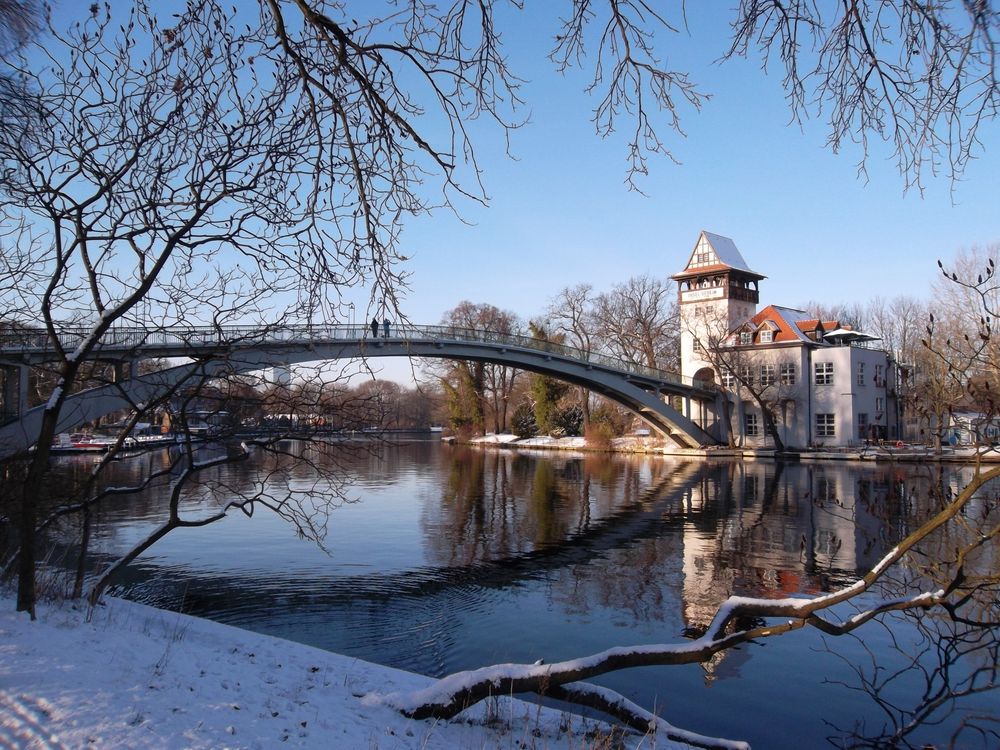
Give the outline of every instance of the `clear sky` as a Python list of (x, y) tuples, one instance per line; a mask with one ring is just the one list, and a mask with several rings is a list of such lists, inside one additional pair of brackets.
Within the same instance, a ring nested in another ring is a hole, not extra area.
[(668, 276), (682, 268), (702, 228), (732, 238), (752, 268), (769, 277), (761, 284), (761, 302), (796, 306), (813, 299), (832, 304), (905, 294), (926, 297), (939, 258), (947, 261), (959, 248), (1000, 242), (1000, 159), (1000, 129), (995, 125), (981, 132), (986, 149), (954, 189), (945, 177), (928, 177), (926, 193), (904, 193), (904, 183), (886, 149), (870, 158), (868, 182), (857, 177), (858, 150), (851, 147), (836, 155), (825, 146), (826, 128), (821, 119), (791, 126), (779, 71), (765, 75), (756, 61), (713, 64), (726, 48), (728, 15), (702, 11), (688, 16), (690, 33), (668, 38), (671, 66), (689, 66), (692, 77), (714, 96), (701, 112), (684, 111), (685, 140), (664, 131), (681, 165), (653, 159), (650, 176), (640, 183), (646, 195), (629, 192), (625, 184), (625, 148), (619, 140), (599, 140), (588, 118), (595, 101), (583, 94), (583, 76), (560, 76), (545, 58), (556, 27), (528, 23), (534, 16), (526, 16), (506, 33), (513, 68), (530, 81), (523, 90), (531, 110), (531, 123), (513, 135), (510, 160), (499, 137), (481, 138), (478, 152), (491, 202), (486, 210), (472, 204), (460, 205), (468, 226), (443, 211), (411, 222), (401, 241), (412, 275), (405, 311), (413, 322), (434, 323), (460, 299), (492, 303), (526, 317), (540, 314), (550, 298), (564, 286), (588, 281), (599, 291), (640, 273)]

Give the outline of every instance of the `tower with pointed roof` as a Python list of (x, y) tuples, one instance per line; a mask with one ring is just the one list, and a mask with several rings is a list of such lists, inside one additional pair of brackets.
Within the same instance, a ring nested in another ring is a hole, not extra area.
[(702, 230), (684, 270), (672, 276), (678, 285), (681, 343), (682, 375), (686, 377), (705, 377), (712, 369), (700, 354), (699, 344), (703, 345), (723, 333), (727, 333), (756, 314), (759, 297), (758, 281), (767, 277), (750, 269), (732, 239)]

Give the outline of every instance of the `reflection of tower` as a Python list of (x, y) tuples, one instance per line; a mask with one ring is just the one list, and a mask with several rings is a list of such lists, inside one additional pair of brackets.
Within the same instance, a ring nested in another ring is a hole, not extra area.
[(722, 538), (729, 520), (725, 514), (732, 498), (732, 478), (729, 471), (744, 471), (744, 464), (723, 464), (708, 472), (701, 482), (690, 487), (686, 506), (692, 522), (684, 525), (683, 536), (683, 580), (682, 603), (685, 624), (696, 629), (706, 627), (711, 621), (721, 603), (734, 592), (734, 570), (725, 565), (722, 553)]
[(271, 379), (273, 385), (286, 387), (290, 385), (292, 380), (292, 373), (290, 364), (286, 363), (282, 363), (271, 368)]
[(695, 345), (696, 340), (704, 345), (713, 339), (717, 340), (756, 314), (759, 297), (758, 283), (764, 276), (751, 270), (732, 240), (703, 230), (684, 270), (671, 276), (678, 284), (681, 338), (681, 374), (685, 377), (694, 377), (698, 371), (709, 365)]

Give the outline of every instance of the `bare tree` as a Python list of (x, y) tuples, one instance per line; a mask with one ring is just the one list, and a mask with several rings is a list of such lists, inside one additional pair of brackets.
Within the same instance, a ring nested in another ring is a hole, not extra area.
[[(358, 136), (377, 116), (364, 90), (343, 88), (336, 101), (303, 95), (305, 71), (272, 43), (275, 18), (266, 12), (248, 31), (237, 31), (223, 6), (208, 2), (192, 4), (163, 29), (145, 4), (139, 2), (121, 26), (95, 4), (90, 17), (64, 35), (51, 28), (43, 67), (22, 60), (15, 71), (35, 94), (28, 103), (43, 126), (28, 132), (0, 131), (0, 209), (21, 231), (4, 247), (1, 298), (10, 308), (36, 310), (53, 351), (56, 379), (46, 403), (38, 440), (21, 491), (18, 608), (34, 609), (36, 503), (44, 494), (49, 452), (66, 398), (79, 384), (96, 349), (122, 322), (154, 327), (176, 323), (222, 326), (234, 320), (263, 327), (302, 315), (296, 301), (322, 294), (337, 308), (339, 289), (346, 284), (369, 283), (375, 296), (392, 300), (401, 280), (394, 267), (398, 211), (421, 206), (405, 176), (420, 167), (404, 155)], [(315, 39), (312, 72), (337, 69), (341, 60), (336, 48)], [(398, 174), (393, 183), (372, 182), (379, 173)], [(62, 333), (68, 324), (76, 329), (71, 339)]]
[(859, 2), (824, 4), (805, 0), (741, 0), (734, 22), (732, 43), (724, 59), (759, 53), (765, 66), (774, 59), (784, 68), (783, 86), (795, 121), (815, 114), (827, 117), (829, 146), (836, 152), (851, 141), (859, 146), (858, 174), (864, 175), (874, 140), (890, 143), (898, 170), (908, 186), (922, 187), (925, 171), (935, 174), (942, 166), (954, 182), (982, 146), (978, 129), (996, 119), (1000, 95), (996, 74), (996, 38), (1000, 20), (992, 2)]
[(812, 300), (801, 306), (808, 316), (824, 321), (836, 321), (843, 325), (849, 326), (856, 330), (864, 330), (867, 323), (865, 306), (859, 303), (841, 303), (832, 305)]
[(942, 278), (935, 287), (935, 314), (930, 315), (914, 370), (913, 394), (917, 409), (923, 412), (934, 434), (936, 447), (940, 450), (944, 434), (955, 411), (963, 407), (980, 412), (982, 422), (989, 423), (1000, 411), (1000, 351), (993, 327), (1000, 304), (1000, 289), (996, 277), (996, 248), (959, 254), (952, 266), (946, 267), (941, 263)]
[(1000, 344), (992, 334), (992, 320), (1000, 307), (1000, 286), (995, 279), (995, 270), (1000, 259), (1000, 244), (959, 251), (947, 267), (940, 263), (942, 272), (933, 286), (936, 338), (941, 338), (942, 333), (950, 339), (949, 347), (965, 356), (973, 367), (965, 374), (970, 378), (980, 377), (986, 379), (995, 387), (1000, 387)]
[(878, 297), (869, 302), (863, 315), (869, 333), (878, 337), (880, 347), (885, 349), (895, 362), (906, 364), (912, 363), (916, 352), (920, 347), (920, 340), (928, 318), (928, 311), (926, 302), (908, 296), (898, 296), (888, 300)]
[(679, 320), (676, 291), (669, 280), (662, 280), (646, 274), (617, 285), (609, 292), (598, 295), (595, 302), (596, 333), (602, 348), (620, 359), (653, 368), (674, 371), (679, 370)]
[[(173, 422), (181, 440), (167, 462), (141, 479), (135, 486), (109, 486), (99, 472), (95, 472), (80, 503), (92, 510), (110, 498), (146, 493), (158, 485), (168, 488), (167, 512), (161, 522), (127, 552), (94, 576), (88, 597), (93, 604), (126, 566), (174, 529), (205, 527), (237, 512), (251, 518), (258, 511), (272, 512), (284, 520), (302, 537), (323, 546), (331, 510), (348, 500), (348, 474), (343, 468), (344, 451), (373, 450), (374, 443), (346, 445), (336, 439), (338, 434), (372, 424), (384, 416), (383, 400), (363, 392), (338, 402), (340, 426), (330, 431), (322, 418), (326, 393), (335, 386), (328, 371), (318, 368), (299, 368), (292, 398), (264, 373), (240, 378), (216, 377), (185, 381), (172, 398)], [(256, 406), (271, 429), (255, 430), (252, 437), (244, 435), (244, 426), (232, 418), (231, 409), (238, 409), (249, 404)], [(208, 427), (212, 443), (207, 445), (197, 440), (194, 422)], [(253, 459), (253, 467), (245, 471), (219, 470), (224, 466)], [(104, 462), (120, 457), (122, 451), (109, 451)], [(143, 405), (135, 405), (133, 415), (143, 414)], [(184, 510), (197, 500), (198, 511)], [(267, 420), (268, 414), (281, 417)]]
[(17, 134), (33, 130), (38, 124), (30, 106), (25, 106), (32, 94), (26, 82), (7, 62), (8, 58), (23, 47), (42, 30), (44, 16), (41, 5), (35, 0), (0, 0), (0, 128)]
[(42, 25), (42, 15), (40, 7), (36, 0), (0, 0), (0, 53), (7, 54), (25, 45), (30, 38), (39, 31)]
[[(924, 743), (915, 743), (910, 739), (921, 727), (952, 718), (955, 726), (948, 747), (993, 746), (1000, 740), (1000, 728), (997, 717), (990, 711), (969, 711), (960, 718), (953, 718), (964, 701), (995, 691), (1000, 677), (1000, 641), (990, 629), (952, 620), (937, 613), (916, 611), (907, 613), (907, 619), (920, 635), (915, 645), (905, 649), (887, 638), (902, 665), (890, 670), (878, 667), (886, 658), (866, 645), (862, 634), (851, 635), (869, 655), (868, 664), (844, 664), (854, 678), (850, 681), (836, 682), (846, 688), (867, 694), (886, 719), (881, 726), (859, 725), (841, 728), (842, 739), (831, 740), (836, 746), (853, 748), (926, 747)], [(903, 684), (920, 686), (918, 690), (899, 691)], [(892, 623), (879, 623), (888, 630)], [(839, 656), (837, 651), (829, 649), (834, 656)]]
[[(593, 347), (593, 340), (596, 328), (593, 307), (595, 299), (592, 286), (588, 284), (580, 284), (573, 287), (565, 287), (550, 301), (547, 311), (547, 316), (554, 333), (564, 336), (566, 343), (586, 354), (592, 353)], [(590, 393), (585, 387), (578, 388), (580, 406), (583, 413), (583, 424), (585, 431), (590, 422)]]

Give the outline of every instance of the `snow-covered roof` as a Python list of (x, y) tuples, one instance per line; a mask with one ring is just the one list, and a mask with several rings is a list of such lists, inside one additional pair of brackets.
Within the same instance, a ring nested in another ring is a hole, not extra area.
[(708, 273), (730, 270), (737, 270), (759, 279), (766, 277), (750, 269), (746, 261), (736, 246), (732, 239), (706, 231), (702, 230), (685, 266), (684, 270), (671, 278), (678, 279)]
[(775, 343), (780, 343), (786, 341), (796, 341), (814, 343), (804, 333), (798, 324), (807, 319), (805, 311), (776, 305), (769, 305), (754, 316), (753, 321), (758, 325), (766, 321), (776, 324), (779, 332), (775, 336)]
[(848, 328), (840, 327), (833, 330), (827, 331), (824, 335), (824, 339), (847, 343), (857, 341), (868, 341), (881, 340), (876, 336)]
[(702, 234), (710, 243), (721, 263), (735, 269), (752, 272), (745, 260), (736, 246), (732, 239), (702, 230)]

